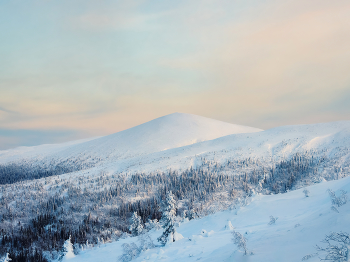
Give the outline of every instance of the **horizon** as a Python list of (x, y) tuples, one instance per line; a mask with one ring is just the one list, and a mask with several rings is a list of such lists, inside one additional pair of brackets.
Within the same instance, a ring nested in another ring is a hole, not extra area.
[[(28, 145), (30, 146), (23, 145), (5, 149), (0, 149), (0, 151), (4, 151), (18, 148), (23, 147), (32, 147), (46, 145), (55, 145), (68, 143), (73, 142), (77, 142), (81, 140), (86, 140), (88, 141), (115, 134), (124, 131), (137, 127), (141, 125), (146, 124), (155, 120), (176, 114), (193, 115), (193, 116), (204, 117), (202, 116), (187, 113), (175, 112), (169, 114), (152, 119), (145, 122), (140, 123), (134, 126), (118, 131), (114, 133), (107, 134), (103, 136), (92, 136), (84, 138), (68, 140), (66, 141), (55, 143), (45, 143), (33, 145)], [(262, 129), (258, 132), (268, 131), (268, 130), (280, 127), (289, 126), (295, 126), (321, 124), (341, 122), (345, 122), (350, 121), (350, 120), (336, 120), (338, 121), (322, 122), (307, 124), (300, 124), (286, 125), (278, 126), (267, 129)], [(235, 125), (243, 127), (254, 128), (261, 129), (259, 128), (250, 126), (246, 126), (227, 122), (211, 118), (203, 117), (208, 119), (209, 120), (214, 120), (229, 124)]]
[(234, 124), (265, 129), (288, 125), (321, 123), (350, 120), (350, 78), (348, 72), (350, 65), (350, 39), (349, 22), (350, 2), (343, 0), (335, 2), (311, 0), (307, 2), (298, 0), (280, 2), (275, 0), (261, 1), (254, 0), (244, 1), (211, 0), (186, 2), (138, 1), (73, 1), (64, 0), (59, 2), (36, 0), (23, 3), (18, 1), (3, 1), (0, 5), (0, 93), (0, 150), (24, 146), (59, 143), (116, 133), (174, 112), (184, 112)]

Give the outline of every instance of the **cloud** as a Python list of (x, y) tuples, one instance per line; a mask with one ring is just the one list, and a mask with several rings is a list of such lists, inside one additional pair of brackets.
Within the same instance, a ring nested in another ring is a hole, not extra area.
[(17, 112), (9, 110), (5, 108), (0, 106), (0, 111), (2, 111), (9, 114), (19, 114)]
[[(309, 120), (313, 118), (320, 120), (317, 109), (320, 113), (327, 100), (336, 99), (333, 91), (340, 91), (348, 88), (350, 80), (347, 70), (350, 66), (350, 53), (348, 47), (350, 45), (349, 20), (346, 14), (350, 11), (350, 6), (347, 2), (343, 1), (333, 5), (324, 1), (320, 4), (307, 5), (299, 1), (281, 3), (277, 4), (278, 12), (268, 4), (274, 1), (267, 1), (264, 12), (259, 14), (255, 11), (263, 9), (253, 7), (249, 13), (258, 15), (249, 19), (241, 18), (223, 23), (213, 23), (209, 26), (200, 30), (190, 30), (204, 48), (198, 48), (197, 52), (173, 59), (161, 61), (163, 65), (176, 69), (196, 69), (206, 73), (213, 87), (198, 94), (198, 100), (204, 101), (206, 105), (210, 104), (218, 106), (201, 111), (213, 117), (220, 117), (229, 121), (236, 121), (265, 128), (286, 123), (293, 123), (304, 122), (303, 118), (306, 114)], [(285, 114), (285, 120), (263, 124), (260, 120), (266, 118), (275, 119), (278, 114)], [(331, 111), (324, 117), (323, 121), (329, 121), (340, 112)], [(205, 47), (209, 48), (209, 52), (203, 52)], [(304, 112), (301, 116), (299, 108)]]
[(87, 137), (88, 135), (81, 132), (76, 131), (72, 130), (35, 130), (13, 129), (0, 129), (0, 150), (4, 150), (21, 146), (33, 146), (43, 144), (61, 143), (66, 141), (75, 140), (79, 138)]
[(109, 30), (127, 30), (140, 29), (151, 20), (158, 18), (153, 14), (144, 13), (140, 8), (144, 2), (143, 0), (131, 1), (122, 0), (120, 1), (101, 1), (97, 2), (91, 1), (84, 10), (83, 12), (74, 15), (70, 17), (67, 26), (73, 27), (73, 29), (77, 30), (81, 29), (95, 31), (95, 32)]
[(234, 123), (259, 127), (265, 129), (279, 125), (331, 121), (349, 118), (349, 105), (346, 100), (350, 84), (348, 69), (350, 65), (350, 21), (348, 17), (350, 5), (347, 1), (303, 0), (231, 1), (227, 0), (161, 1), (108, 1), (64, 1), (59, 2), (41, 1), (35, 8), (29, 2), (19, 14), (16, 6), (12, 6), (9, 12), (0, 11), (0, 16), (5, 21), (12, 18), (9, 28), (0, 23), (0, 31), (4, 40), (0, 53), (4, 58), (0, 62), (0, 92), (1, 116), (0, 128), (15, 130), (70, 130), (83, 131), (92, 135), (102, 135), (119, 131), (163, 115), (178, 111), (196, 114)]

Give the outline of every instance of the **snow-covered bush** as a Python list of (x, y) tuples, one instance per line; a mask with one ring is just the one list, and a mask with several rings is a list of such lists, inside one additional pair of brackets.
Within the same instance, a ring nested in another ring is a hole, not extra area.
[(333, 211), (339, 213), (339, 210), (334, 206), (332, 206), (331, 209)]
[(225, 224), (225, 229), (228, 230), (233, 230), (234, 228), (231, 222), (232, 221), (228, 221), (226, 225)]
[(171, 191), (169, 191), (166, 198), (163, 211), (162, 218), (161, 222), (164, 230), (163, 233), (158, 239), (159, 242), (164, 245), (168, 242), (169, 237), (172, 237), (172, 241), (175, 242), (174, 234), (176, 231), (175, 227), (176, 221), (176, 212), (177, 204), (174, 196)]
[(129, 244), (125, 242), (122, 246), (123, 250), (123, 254), (117, 259), (122, 262), (127, 262), (131, 261), (139, 256), (141, 252), (150, 249), (154, 248), (155, 246), (151, 238), (147, 232), (143, 232), (145, 233), (138, 235), (138, 239), (140, 243), (139, 247), (136, 243), (133, 242)]
[(195, 219), (199, 217), (196, 211), (192, 209), (187, 212), (186, 213), (186, 219), (187, 217), (190, 221), (191, 220)]
[(325, 247), (316, 246), (318, 250), (318, 251), (326, 253), (325, 257), (321, 260), (324, 260), (336, 262), (350, 262), (350, 235), (347, 233), (343, 232), (337, 233), (338, 232), (333, 232), (328, 235), (327, 234), (325, 238), (322, 242), (326, 243), (328, 245)]
[(269, 225), (274, 225), (276, 222), (278, 218), (279, 217), (273, 217), (271, 214), (270, 219), (270, 220), (268, 224)]
[(129, 228), (130, 231), (133, 236), (137, 236), (141, 234), (142, 234), (143, 230), (143, 226), (141, 221), (141, 217), (139, 216), (138, 216), (137, 212), (134, 212), (131, 218), (131, 224)]
[(238, 248), (239, 249), (244, 252), (244, 255), (248, 255), (247, 244), (247, 240), (243, 235), (236, 231), (232, 231), (233, 238), (231, 239)]
[(142, 251), (143, 251), (154, 248), (155, 246), (150, 236), (147, 232), (144, 233), (138, 236), (138, 239), (140, 243), (140, 245), (139, 249)]
[(161, 227), (161, 226), (158, 220), (157, 219), (151, 220), (151, 219), (146, 223), (145, 224), (145, 228), (149, 231), (153, 229), (159, 230)]
[(302, 261), (305, 261), (318, 255), (318, 253), (313, 253), (315, 254), (311, 254), (305, 255), (302, 259)]
[(347, 192), (343, 190), (340, 190), (341, 194), (338, 198), (335, 193), (335, 192), (330, 189), (327, 190), (331, 198), (332, 204), (334, 206), (340, 207), (341, 206), (346, 204), (347, 202), (347, 196), (346, 194)]
[(303, 192), (305, 196), (305, 197), (309, 197), (309, 195), (310, 191), (306, 189), (304, 189)]
[(77, 255), (81, 252), (79, 251), (82, 251), (82, 246), (78, 243), (74, 243), (73, 248), (74, 254)]
[(131, 261), (137, 257), (138, 257), (141, 252), (140, 248), (133, 242), (129, 244), (128, 243), (124, 243), (122, 246), (123, 250), (123, 254), (119, 257), (119, 261), (123, 262), (127, 262)]

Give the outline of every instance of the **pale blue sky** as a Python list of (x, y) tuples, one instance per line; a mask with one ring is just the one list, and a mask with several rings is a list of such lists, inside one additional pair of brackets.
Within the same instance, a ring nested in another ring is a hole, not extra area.
[(110, 134), (173, 112), (192, 113), (233, 123), (252, 126), (267, 129), (278, 125), (311, 123), (341, 120), (350, 120), (350, 73), (350, 5), (349, 1), (303, 0), (244, 0), (143, 1), (41, 0), (1, 0), (0, 8), (0, 150), (21, 145), (36, 145), (42, 143), (53, 143), (92, 136)]

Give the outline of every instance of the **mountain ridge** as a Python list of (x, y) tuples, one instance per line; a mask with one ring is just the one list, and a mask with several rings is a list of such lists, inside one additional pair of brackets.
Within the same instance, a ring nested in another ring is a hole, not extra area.
[[(43, 155), (57, 157), (66, 156), (65, 158), (72, 157), (75, 155), (90, 154), (94, 157), (107, 157), (126, 158), (131, 156), (147, 154), (188, 145), (199, 142), (205, 141), (232, 134), (258, 132), (263, 130), (260, 129), (237, 125), (190, 114), (178, 113), (167, 115), (110, 135), (91, 139), (68, 142), (64, 144), (51, 145), (47, 145), (25, 148), (17, 148), (10, 150), (0, 151), (0, 163), (6, 162), (6, 155), (16, 155), (17, 159), (22, 154), (26, 157), (30, 158), (36, 155), (35, 150), (39, 151), (38, 155)], [(25, 154), (29, 151), (29, 157)], [(45, 149), (52, 149), (52, 152)]]

